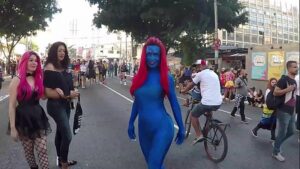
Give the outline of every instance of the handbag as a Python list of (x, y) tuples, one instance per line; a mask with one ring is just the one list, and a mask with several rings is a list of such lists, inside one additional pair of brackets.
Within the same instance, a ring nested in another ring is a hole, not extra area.
[(78, 96), (78, 103), (77, 101), (75, 112), (73, 126), (73, 134), (76, 135), (78, 133), (81, 126), (82, 116), (83, 113), (82, 108), (80, 102), (80, 96)]

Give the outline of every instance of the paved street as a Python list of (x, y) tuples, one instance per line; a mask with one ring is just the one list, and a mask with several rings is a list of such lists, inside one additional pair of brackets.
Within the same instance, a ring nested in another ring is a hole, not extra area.
[[(132, 104), (132, 98), (129, 93), (130, 82), (127, 86), (120, 85), (118, 78), (109, 78), (106, 85), (95, 84), (84, 89), (80, 89), (84, 114), (83, 125), (79, 134), (74, 136), (70, 148), (70, 159), (78, 160), (78, 164), (70, 168), (79, 169), (147, 169), (138, 141), (132, 142), (128, 139), (127, 132), (127, 126)], [(254, 108), (247, 105), (245, 113), (248, 118), (249, 124), (242, 124), (239, 117), (231, 118), (228, 113), (232, 108), (232, 103), (223, 104), (220, 111), (215, 112), (214, 116), (220, 120), (231, 124), (231, 127), (227, 129), (226, 133), (229, 141), (229, 147), (227, 157), (223, 162), (216, 164), (209, 160), (206, 155), (203, 144), (191, 145), (193, 134), (181, 145), (172, 144), (169, 152), (165, 160), (166, 169), (199, 169), (203, 168), (210, 169), (299, 169), (299, 145), (297, 139), (299, 132), (286, 141), (282, 148), (283, 154), (286, 158), (286, 162), (282, 163), (277, 161), (271, 157), (272, 147), (270, 140), (270, 132), (266, 130), (259, 130), (259, 138), (255, 138), (250, 134), (250, 130), (256, 125), (260, 118), (261, 114), (259, 108)], [(11, 138), (6, 135), (6, 131), (8, 118), (8, 98), (0, 101), (0, 169), (28, 169), (20, 143), (13, 142)], [(50, 164), (51, 169), (58, 168), (54, 165), (56, 156), (54, 144), (55, 125), (52, 118), (49, 117), (53, 131), (48, 137), (48, 148)], [(7, 81), (0, 93), (0, 97), (7, 95)], [(184, 96), (178, 94), (178, 100), (182, 103)], [(166, 101), (168, 112), (172, 114), (168, 101)], [(185, 116), (186, 108), (182, 106), (182, 115)], [(45, 108), (45, 102), (42, 103)], [(74, 113), (70, 116), (73, 117)], [(137, 134), (137, 124), (136, 129)]]

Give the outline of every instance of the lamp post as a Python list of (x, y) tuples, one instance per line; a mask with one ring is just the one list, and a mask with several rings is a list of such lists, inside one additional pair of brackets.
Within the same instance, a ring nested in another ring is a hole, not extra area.
[[(218, 23), (217, 8), (217, 0), (214, 0), (214, 12), (215, 28), (215, 42), (218, 38)], [(218, 62), (219, 50), (217, 47), (214, 51), (216, 52), (214, 52), (215, 62), (215, 70), (219, 69), (218, 68)]]

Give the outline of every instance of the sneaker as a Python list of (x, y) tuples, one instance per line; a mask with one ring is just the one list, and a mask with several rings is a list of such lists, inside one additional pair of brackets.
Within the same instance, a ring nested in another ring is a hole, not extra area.
[(251, 130), (251, 134), (255, 137), (258, 137), (257, 134), (256, 130), (255, 132), (254, 130), (255, 129)]
[(276, 159), (281, 162), (284, 162), (285, 160), (285, 159), (280, 153), (276, 154), (278, 155), (272, 154), (272, 157)]
[(232, 118), (237, 117), (233, 114), (230, 114), (230, 115)]
[(241, 120), (242, 123), (246, 124), (250, 123), (249, 122), (245, 120)]
[(128, 83), (124, 82), (124, 86), (125, 85)]
[(205, 140), (205, 139), (202, 135), (198, 137), (196, 137), (193, 141), (193, 145), (194, 145)]

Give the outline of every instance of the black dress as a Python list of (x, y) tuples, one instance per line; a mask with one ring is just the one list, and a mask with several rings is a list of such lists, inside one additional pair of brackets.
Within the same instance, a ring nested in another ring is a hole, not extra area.
[(27, 100), (23, 99), (24, 100), (18, 100), (18, 105), (16, 108), (16, 110), (15, 125), (18, 132), (21, 137), (26, 137), (30, 139), (40, 138), (41, 136), (49, 134), (51, 131), (50, 125), (47, 117), (44, 110), (39, 103), (39, 99), (37, 97), (37, 92), (33, 90), (31, 98)]

